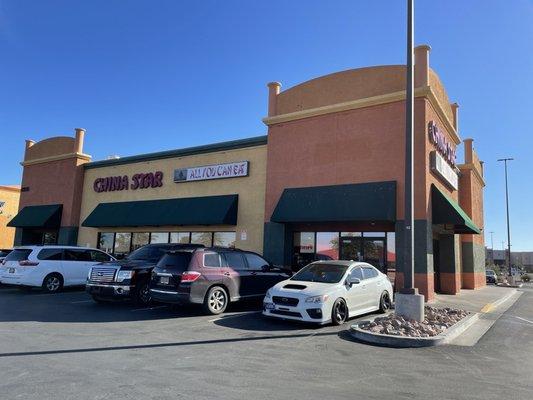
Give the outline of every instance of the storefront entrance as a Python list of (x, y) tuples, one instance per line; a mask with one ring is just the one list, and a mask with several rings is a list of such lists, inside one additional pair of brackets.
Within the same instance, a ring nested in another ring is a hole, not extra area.
[(344, 260), (365, 261), (384, 271), (386, 270), (386, 242), (385, 238), (349, 237), (340, 237), (340, 250), (339, 259)]
[(395, 234), (392, 232), (294, 232), (293, 241), (293, 246), (294, 250), (293, 257), (293, 268), (299, 269), (313, 261), (338, 259), (343, 260), (364, 261), (369, 263), (384, 272), (391, 268), (395, 268)]

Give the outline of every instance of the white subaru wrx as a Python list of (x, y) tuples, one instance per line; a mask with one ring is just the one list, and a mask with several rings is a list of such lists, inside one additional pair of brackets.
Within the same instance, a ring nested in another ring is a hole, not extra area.
[(392, 285), (387, 276), (369, 264), (363, 262), (345, 261), (331, 261), (316, 261), (304, 267), (289, 279), (278, 283), (267, 292), (263, 304), (263, 315), (270, 317), (326, 324), (331, 322), (335, 325), (339, 325), (345, 322), (350, 317), (379, 310), (384, 313), (391, 308), (393, 295)]

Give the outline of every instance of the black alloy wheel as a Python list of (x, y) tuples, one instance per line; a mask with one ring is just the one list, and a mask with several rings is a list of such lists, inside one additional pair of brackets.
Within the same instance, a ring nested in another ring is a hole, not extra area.
[(217, 315), (223, 313), (227, 307), (228, 303), (228, 296), (226, 292), (222, 287), (218, 286), (213, 286), (208, 292), (204, 300), (204, 309), (208, 314)]
[(379, 311), (382, 313), (384, 313), (390, 310), (392, 306), (392, 302), (389, 293), (385, 291), (385, 292), (382, 293), (380, 300), (380, 306)]
[(332, 324), (335, 325), (341, 325), (347, 320), (348, 316), (348, 309), (346, 303), (343, 299), (337, 299), (333, 305), (332, 310)]
[(142, 283), (137, 287), (135, 300), (137, 304), (145, 306), (151, 304), (152, 300), (152, 298), (149, 289), (149, 282), (145, 282), (143, 283)]

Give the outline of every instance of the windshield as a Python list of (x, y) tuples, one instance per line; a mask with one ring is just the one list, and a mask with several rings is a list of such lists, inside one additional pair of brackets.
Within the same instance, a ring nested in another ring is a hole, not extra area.
[(310, 264), (302, 269), (291, 278), (291, 280), (296, 281), (316, 282), (327, 283), (338, 283), (345, 274), (348, 267), (343, 265), (318, 263), (314, 264)]
[(128, 260), (158, 260), (168, 249), (164, 247), (150, 246), (144, 246), (129, 254), (126, 258)]
[(27, 260), (29, 255), (33, 251), (30, 249), (15, 249), (7, 255), (5, 259), (6, 263), (8, 261), (20, 261)]
[(192, 256), (192, 252), (171, 252), (164, 255), (159, 261), (157, 265), (158, 268), (167, 269), (171, 270), (176, 273), (181, 273), (187, 270)]

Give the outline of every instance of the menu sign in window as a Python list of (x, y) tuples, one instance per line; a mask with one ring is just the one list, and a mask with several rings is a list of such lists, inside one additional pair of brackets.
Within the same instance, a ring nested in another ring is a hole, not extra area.
[(180, 183), (181, 182), (198, 181), (207, 180), (222, 179), (248, 176), (249, 170), (249, 161), (240, 161), (236, 162), (210, 165), (175, 169), (174, 172), (174, 182)]

